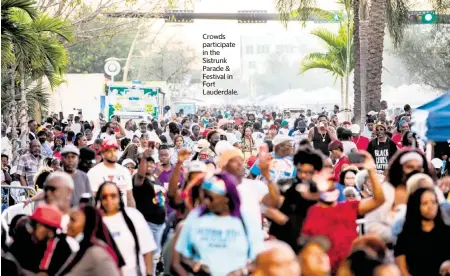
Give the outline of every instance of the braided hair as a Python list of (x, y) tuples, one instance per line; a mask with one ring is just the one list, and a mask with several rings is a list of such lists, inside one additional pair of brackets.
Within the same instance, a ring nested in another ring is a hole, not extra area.
[(95, 201), (97, 206), (99, 206), (105, 213), (106, 211), (104, 208), (101, 204), (101, 196), (103, 188), (107, 185), (113, 185), (117, 188), (119, 195), (119, 210), (123, 215), (125, 222), (133, 237), (135, 244), (135, 249), (137, 269), (137, 274), (138, 276), (142, 276), (142, 274), (140, 268), (140, 245), (135, 226), (126, 212), (125, 207), (125, 205), (122, 198), (122, 193), (118, 187), (115, 182), (109, 181), (105, 181), (105, 182), (101, 184), (96, 195)]

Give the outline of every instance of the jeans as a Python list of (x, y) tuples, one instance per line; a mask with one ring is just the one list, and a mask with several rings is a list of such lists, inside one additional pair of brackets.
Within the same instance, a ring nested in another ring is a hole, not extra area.
[(147, 222), (153, 235), (157, 248), (153, 253), (153, 275), (156, 275), (156, 266), (160, 259), (161, 252), (162, 246), (162, 237), (166, 226), (163, 222), (163, 224), (156, 224), (149, 222)]

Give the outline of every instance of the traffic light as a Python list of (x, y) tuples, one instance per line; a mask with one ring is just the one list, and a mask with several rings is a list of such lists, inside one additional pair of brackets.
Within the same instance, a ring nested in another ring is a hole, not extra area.
[(191, 18), (194, 11), (192, 10), (167, 10), (166, 13), (165, 22), (168, 23), (194, 23), (194, 19), (192, 18)]
[(267, 23), (267, 18), (265, 18), (265, 15), (267, 15), (267, 11), (265, 10), (245, 10), (241, 11), (238, 11), (238, 23)]
[(437, 19), (437, 16), (435, 12), (433, 11), (426, 11), (422, 12), (415, 12), (410, 14), (409, 16), (409, 20), (411, 24), (431, 24), (436, 23)]

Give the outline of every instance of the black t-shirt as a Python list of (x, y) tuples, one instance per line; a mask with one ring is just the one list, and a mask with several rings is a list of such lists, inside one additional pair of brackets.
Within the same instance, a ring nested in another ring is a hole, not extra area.
[(405, 255), (409, 273), (414, 276), (438, 276), (441, 264), (445, 261), (450, 259), (450, 252), (449, 248), (450, 242), (450, 226), (443, 226), (441, 227), (435, 227), (431, 232), (425, 232), (421, 231), (411, 235), (406, 234), (403, 232), (399, 235), (397, 243), (394, 249), (394, 253), (395, 257)]
[(297, 184), (293, 184), (284, 194), (285, 198), (280, 210), (285, 215), (290, 219), (283, 225), (279, 225), (274, 222), (273, 221), (269, 231), (269, 234), (274, 236), (278, 239), (285, 242), (291, 246), (294, 251), (298, 253), (300, 251), (300, 247), (298, 244), (298, 238), (299, 238), (304, 220), (305, 219), (309, 208), (314, 205), (318, 201), (311, 201), (304, 198), (301, 193), (297, 191)]
[(391, 139), (387, 138), (386, 142), (379, 142), (378, 138), (373, 140), (369, 143), (367, 151), (371, 154), (375, 162), (377, 171), (383, 171), (388, 168), (389, 161), (396, 152), (397, 151), (397, 147), (395, 143)]
[(165, 207), (160, 205), (157, 200), (154, 185), (159, 185), (152, 181), (147, 178), (144, 179), (143, 185), (139, 186), (134, 186), (136, 175), (133, 179), (133, 195), (136, 203), (136, 207), (143, 215), (147, 222), (150, 222), (156, 224), (160, 224), (164, 223), (166, 215), (166, 211)]

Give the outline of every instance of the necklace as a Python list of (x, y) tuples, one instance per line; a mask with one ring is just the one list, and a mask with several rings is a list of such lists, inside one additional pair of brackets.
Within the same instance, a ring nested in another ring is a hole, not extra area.
[(325, 142), (326, 141), (325, 137), (326, 139), (326, 133), (324, 134), (320, 134), (322, 137), (322, 141)]

